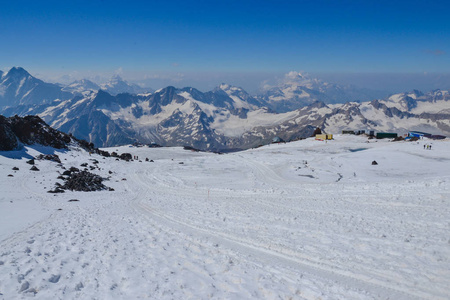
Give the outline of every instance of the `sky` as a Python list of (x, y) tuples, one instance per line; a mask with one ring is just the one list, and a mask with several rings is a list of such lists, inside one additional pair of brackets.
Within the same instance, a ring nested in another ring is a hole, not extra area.
[[(176, 85), (195, 84), (199, 88), (207, 89), (224, 81), (254, 90), (262, 81), (277, 78), (290, 71), (301, 71), (350, 83), (352, 78), (358, 79), (361, 87), (390, 89), (412, 77), (426, 87), (436, 85), (435, 78), (444, 78), (441, 88), (450, 88), (450, 21), (448, 17), (450, 6), (446, 1), (300, 1), (210, 1), (94, 1), (26, 1), (16, 0), (3, 4), (0, 13), (0, 69), (5, 70), (13, 66), (21, 66), (34, 75), (44, 79), (66, 81), (85, 77), (97, 81), (104, 81), (115, 73), (140, 85), (172, 83)], [(383, 73), (398, 79), (373, 83), (374, 78), (383, 78)]]

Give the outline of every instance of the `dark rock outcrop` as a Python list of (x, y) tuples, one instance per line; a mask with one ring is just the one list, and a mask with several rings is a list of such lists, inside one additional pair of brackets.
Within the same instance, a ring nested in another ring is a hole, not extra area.
[(18, 139), (24, 144), (30, 145), (33, 144), (40, 144), (46, 146), (50, 146), (57, 149), (61, 149), (66, 148), (71, 141), (70, 136), (66, 134), (56, 130), (52, 128), (43, 121), (40, 117), (36, 116), (26, 116), (22, 118), (17, 116), (15, 116), (8, 119), (12, 130)]
[(76, 168), (72, 168), (77, 170), (71, 171), (69, 177), (65, 179), (65, 183), (60, 188), (65, 190), (78, 191), (93, 191), (108, 190), (108, 188), (102, 183), (104, 179), (100, 176), (86, 171), (80, 171)]
[(54, 154), (50, 154), (44, 155), (45, 154), (41, 154), (37, 156), (36, 159), (41, 160), (47, 160), (59, 163), (61, 163), (61, 161), (58, 155)]
[(17, 149), (22, 144), (28, 145), (35, 144), (40, 144), (46, 146), (50, 146), (59, 149), (66, 148), (71, 141), (71, 137), (50, 127), (38, 116), (32, 116), (20, 117), (16, 116), (8, 118), (0, 115), (0, 150), (7, 151)]
[(12, 130), (7, 118), (3, 117), (5, 116), (0, 116), (0, 151), (10, 151), (16, 149), (18, 146), (18, 142), (17, 138)]
[[(45, 146), (49, 146), (58, 149), (67, 149), (70, 143), (77, 144), (78, 146), (91, 153), (95, 153), (107, 157), (111, 156), (109, 152), (95, 148), (94, 144), (80, 139), (75, 138), (72, 134), (68, 134), (54, 129), (44, 122), (40, 117), (31, 115), (23, 117), (16, 116), (7, 118), (1, 115), (0, 116), (0, 151), (9, 151), (19, 149), (23, 145), (39, 144)], [(54, 161), (60, 163), (59, 155), (41, 155), (35, 159), (42, 159)], [(30, 164), (34, 164), (34, 159), (27, 162)]]

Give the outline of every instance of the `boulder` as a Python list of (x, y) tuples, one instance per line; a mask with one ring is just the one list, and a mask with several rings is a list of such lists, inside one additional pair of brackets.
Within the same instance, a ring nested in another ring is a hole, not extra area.
[(132, 155), (129, 153), (123, 153), (118, 157), (123, 160), (128, 161), (132, 160)]
[(45, 155), (41, 154), (37, 156), (36, 159), (41, 160), (47, 160), (59, 163), (61, 163), (61, 161), (58, 155), (54, 154), (49, 154)]

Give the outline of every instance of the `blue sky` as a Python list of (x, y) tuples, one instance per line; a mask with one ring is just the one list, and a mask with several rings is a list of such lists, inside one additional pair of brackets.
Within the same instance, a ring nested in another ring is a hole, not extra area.
[(2, 5), (0, 12), (0, 69), (5, 69), (12, 66), (21, 66), (33, 73), (48, 77), (68, 74), (74, 77), (102, 78), (115, 72), (134, 80), (141, 78), (164, 78), (181, 81), (197, 76), (197, 80), (231, 78), (235, 75), (256, 79), (263, 74), (281, 74), (293, 70), (319, 74), (392, 73), (405, 74), (450, 73), (450, 21), (448, 17), (450, 5), (442, 1), (210, 1), (25, 1), (16, 0)]

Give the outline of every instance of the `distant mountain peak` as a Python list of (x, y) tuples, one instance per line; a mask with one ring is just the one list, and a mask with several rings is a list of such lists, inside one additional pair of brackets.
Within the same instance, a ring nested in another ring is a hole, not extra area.
[(87, 92), (100, 90), (100, 88), (97, 84), (87, 79), (80, 79), (82, 80), (77, 80), (71, 83), (63, 88), (63, 91), (71, 92), (75, 95), (81, 95)]
[(116, 74), (115, 73), (107, 83), (101, 85), (101, 88), (105, 90), (109, 93), (113, 95), (116, 95), (121, 93), (140, 94), (138, 93), (150, 92), (153, 90), (149, 88), (143, 88), (136, 84), (127, 82), (127, 81), (123, 79), (120, 75)]
[(273, 86), (266, 85), (264, 93), (259, 97), (264, 100), (271, 109), (278, 112), (285, 112), (297, 109), (308, 105), (316, 101), (322, 101), (326, 104), (342, 103), (350, 101), (368, 101), (376, 99), (375, 92), (366, 89), (362, 89), (352, 86), (344, 86), (326, 82), (320, 79), (311, 77), (306, 73), (301, 72), (291, 71), (282, 78), (277, 85)]
[(329, 83), (325, 82), (320, 79), (310, 77), (307, 73), (303, 73), (294, 71), (292, 71), (286, 74), (285, 75), (284, 79), (281, 84), (285, 86), (289, 85), (295, 87), (305, 87), (309, 89), (320, 89), (321, 87), (329, 85)]
[(116, 74), (114, 74), (109, 81), (109, 83), (112, 83), (123, 82), (127, 83), (128, 82), (124, 80), (120, 75)]
[(24, 68), (20, 67), (12, 67), (6, 74), (5, 76), (8, 77), (26, 77), (31, 76)]
[(29, 74), (25, 69), (21, 67), (15, 66), (16, 67), (12, 67), (9, 71), (9, 72), (20, 73), (25, 74)]
[(292, 79), (310, 79), (309, 75), (306, 73), (299, 72), (295, 71), (291, 71), (286, 74), (285, 73), (285, 78)]
[(230, 85), (225, 83), (221, 83), (218, 88), (222, 89), (223, 90), (229, 89), (230, 87)]
[(243, 92), (247, 93), (240, 87), (239, 87), (224, 83), (221, 83), (218, 87), (218, 89), (220, 89), (226, 92)]
[(34, 77), (23, 68), (21, 67), (14, 67), (1, 77), (0, 86), (0, 106), (14, 106), (18, 105), (41, 104), (50, 102), (57, 99), (66, 100), (74, 96), (70, 93), (64, 92), (61, 86), (56, 84), (48, 83)]

